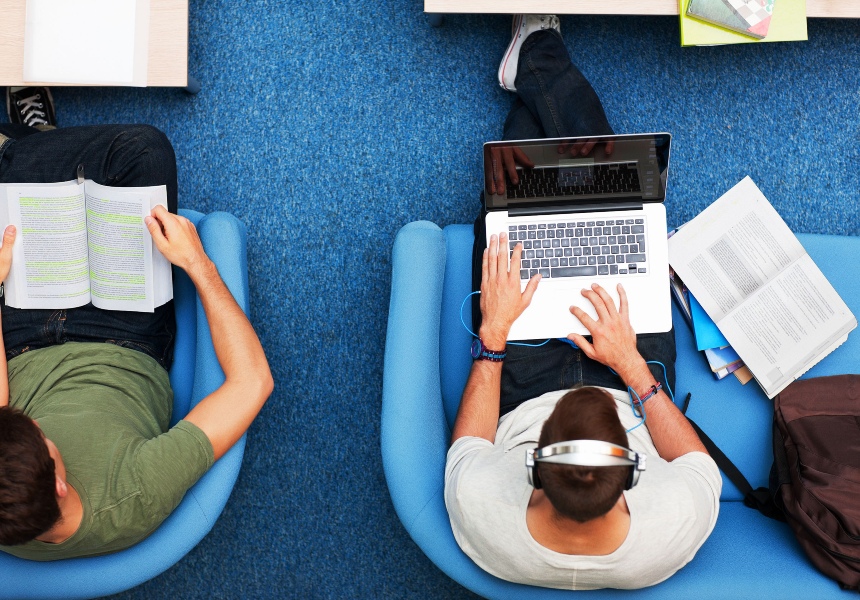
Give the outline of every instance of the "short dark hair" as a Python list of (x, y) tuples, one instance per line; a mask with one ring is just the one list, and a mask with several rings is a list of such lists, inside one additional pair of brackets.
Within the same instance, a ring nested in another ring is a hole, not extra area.
[[(606, 514), (614, 506), (624, 489), (630, 473), (630, 466), (592, 467), (536, 462), (544, 493), (558, 514), (582, 523)], [(614, 398), (604, 389), (593, 387), (582, 387), (570, 391), (562, 397), (543, 426), (539, 440), (539, 447), (544, 447), (558, 442), (583, 439), (601, 440), (627, 447), (627, 435), (619, 419)]]
[(44, 437), (35, 422), (19, 410), (9, 407), (0, 407), (0, 545), (12, 546), (29, 542), (52, 528), (59, 520), (61, 515), (55, 491), (55, 463), (51, 457)]

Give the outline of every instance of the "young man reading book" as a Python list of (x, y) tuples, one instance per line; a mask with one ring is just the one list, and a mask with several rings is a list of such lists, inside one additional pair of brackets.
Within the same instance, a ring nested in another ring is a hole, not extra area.
[[(0, 360), (0, 550), (26, 559), (49, 560), (103, 554), (127, 548), (149, 535), (179, 503), (189, 487), (245, 433), (274, 387), (268, 364), (256, 334), (205, 253), (192, 223), (175, 213), (177, 193), (175, 155), (164, 134), (147, 126), (113, 126), (74, 128), (40, 132), (25, 127), (0, 125), (0, 183), (68, 181), (75, 178), (78, 165), (83, 164), (88, 177), (102, 184), (121, 187), (166, 185), (168, 209), (158, 205), (144, 223), (161, 254), (188, 274), (196, 288), (209, 321), (216, 353), (226, 378), (222, 386), (199, 403), (181, 422), (169, 429), (172, 397), (167, 371), (171, 364), (175, 327), (172, 300), (150, 312), (106, 311), (91, 306), (54, 310), (2, 308), (2, 337), (6, 353)], [(12, 225), (6, 229), (0, 251), (0, 279), (7, 278), (13, 258), (12, 246), (18, 233)]]
[[(445, 499), (454, 535), (461, 548), (483, 569), (500, 578), (524, 584), (565, 589), (642, 588), (663, 581), (689, 562), (716, 524), (722, 478), (696, 434), (665, 392), (674, 382), (674, 332), (637, 336), (630, 325), (626, 294), (618, 285), (619, 307), (605, 289), (584, 277), (582, 294), (595, 306), (596, 320), (576, 306), (570, 310), (592, 334), (590, 339), (573, 333), (568, 337), (577, 347), (556, 339), (535, 347), (506, 345), (511, 325), (527, 307), (541, 280), (536, 274), (521, 293), (520, 266), (523, 243), (515, 242), (509, 270), (507, 232), (486, 241), (482, 216), (476, 223), (474, 274), (480, 283), (480, 322), (474, 323), (481, 339), (472, 350), (474, 361), (453, 429), (445, 476)], [(569, 59), (554, 16), (521, 15), (514, 18), (514, 34), (498, 73), (501, 86), (519, 95), (505, 124), (505, 139), (607, 135), (613, 133), (594, 90)], [(522, 158), (499, 155), (499, 166), (511, 173), (509, 185), (517, 185), (514, 164)], [(505, 184), (504, 173), (488, 173), (487, 189)], [(663, 362), (667, 371), (646, 363), (646, 359)]]

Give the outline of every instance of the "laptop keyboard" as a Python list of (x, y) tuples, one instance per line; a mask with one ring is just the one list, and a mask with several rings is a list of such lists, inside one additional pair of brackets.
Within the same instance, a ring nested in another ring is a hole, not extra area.
[(539, 273), (544, 278), (560, 278), (584, 276), (646, 274), (645, 218), (590, 220), (567, 222), (550, 222), (509, 225), (509, 240), (511, 256), (517, 243), (523, 243), (522, 261), (520, 275), (524, 281)]
[(547, 167), (530, 169), (518, 169), (519, 184), (513, 185), (506, 173), (507, 197), (511, 199), (570, 197), (608, 193), (612, 194), (641, 192), (637, 163), (633, 162), (580, 166)]

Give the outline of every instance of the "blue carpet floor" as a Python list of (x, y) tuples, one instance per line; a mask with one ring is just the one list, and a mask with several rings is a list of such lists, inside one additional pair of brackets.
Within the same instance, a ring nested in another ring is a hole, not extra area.
[[(167, 89), (55, 89), (60, 125), (142, 121), (162, 128), (173, 142), (178, 160), (181, 207), (231, 211), (248, 225), (252, 315), (277, 379), (275, 392), (250, 431), (243, 470), (229, 504), (211, 534), (177, 566), (122, 598), (468, 598), (472, 595), (438, 571), (407, 536), (394, 513), (383, 477), (379, 446), (382, 367), (390, 278), (390, 248), (398, 228), (410, 221), (427, 218), (443, 226), (474, 219), (481, 182), (481, 143), (498, 137), (512, 98), (494, 82), (498, 61), (509, 39), (509, 16), (451, 16), (440, 30), (427, 27), (420, 2), (344, 2), (191, 0), (189, 70), (204, 86), (197, 97)], [(571, 54), (603, 99), (610, 122), (618, 132), (670, 131), (675, 137), (667, 204), (670, 226), (684, 222), (745, 176), (750, 174), (794, 231), (860, 234), (860, 116), (860, 21), (811, 20), (808, 43), (681, 49), (676, 18), (562, 17), (562, 29)]]

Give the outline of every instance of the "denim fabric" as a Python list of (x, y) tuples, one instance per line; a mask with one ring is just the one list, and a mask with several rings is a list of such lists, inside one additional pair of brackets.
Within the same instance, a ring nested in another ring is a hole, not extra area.
[[(177, 180), (175, 156), (172, 146), (163, 133), (152, 127), (140, 125), (115, 125), (65, 128), (42, 132), (24, 125), (0, 124), (0, 135), (11, 138), (0, 147), (0, 183), (50, 183), (76, 179), (78, 165), (83, 164), (86, 177), (100, 184), (120, 187), (167, 185), (168, 210), (177, 212)], [(89, 304), (82, 307), (60, 310), (17, 309), (5, 306), (5, 297), (2, 302), (2, 324), (7, 360), (27, 351), (67, 342), (107, 342), (141, 351), (154, 358), (167, 370), (171, 366), (176, 326), (172, 301), (149, 313), (100, 310)]]
[[(507, 349), (508, 354), (503, 365), (500, 404), (500, 416), (508, 413), (524, 402), (548, 392), (571, 388), (578, 384), (624, 390), (628, 389), (624, 382), (606, 366), (589, 358), (579, 349), (566, 342), (554, 339), (539, 347), (527, 347), (508, 344)], [(648, 366), (653, 376), (667, 389), (674, 390), (675, 378), (674, 364), (676, 356), (674, 330), (665, 333), (637, 335), (637, 348), (646, 361), (658, 361), (666, 367), (666, 377), (659, 365), (649, 364)]]
[[(553, 30), (537, 32), (529, 36), (522, 45), (515, 82), (517, 96), (505, 122), (503, 139), (509, 140), (608, 135), (614, 134), (598, 96), (588, 81), (571, 61), (560, 35)], [(560, 340), (551, 340), (541, 347), (509, 346), (502, 373), (500, 415), (506, 414), (523, 402), (551, 391), (567, 389), (579, 384), (626, 390), (626, 385), (605, 366), (587, 357), (580, 349)], [(666, 368), (666, 378), (658, 365), (649, 365), (651, 372), (662, 385), (674, 388), (675, 378), (674, 364), (676, 356), (674, 334), (673, 330), (666, 333), (637, 336), (637, 346), (641, 355), (648, 361), (660, 361)], [(482, 254), (486, 244), (482, 198), (482, 211), (475, 223), (475, 243), (473, 247), (473, 290), (480, 290)], [(479, 296), (473, 297), (473, 328), (478, 332), (481, 322)], [(537, 344), (544, 340), (532, 340)]]
[(518, 96), (506, 120), (504, 131), (504, 140), (607, 135), (614, 133), (608, 122), (600, 100), (589, 82), (571, 61), (560, 35), (554, 30), (535, 32), (527, 38), (521, 48), (515, 84)]

